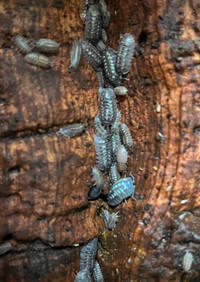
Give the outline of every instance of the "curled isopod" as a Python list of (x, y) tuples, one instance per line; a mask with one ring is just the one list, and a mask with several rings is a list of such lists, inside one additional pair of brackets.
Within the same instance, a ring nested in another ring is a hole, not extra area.
[(91, 282), (91, 276), (89, 270), (86, 268), (78, 272), (75, 278), (74, 282)]
[(126, 124), (122, 123), (120, 123), (119, 126), (121, 139), (124, 146), (128, 149), (132, 147), (133, 143), (132, 137), (129, 129)]
[(105, 225), (108, 230), (112, 230), (116, 228), (116, 223), (118, 220), (119, 215), (117, 214), (120, 212), (113, 213), (109, 213), (109, 211), (108, 210), (104, 210), (103, 213), (104, 221)]
[(125, 74), (129, 72), (130, 70), (133, 56), (135, 47), (135, 42), (134, 38), (131, 34), (125, 33), (119, 45), (117, 54), (116, 63), (116, 72), (119, 74)]
[(120, 175), (117, 169), (117, 164), (115, 163), (113, 163), (110, 168), (109, 175), (109, 180), (111, 184), (113, 184), (119, 180), (120, 179)]
[(16, 45), (23, 54), (26, 54), (31, 53), (34, 47), (29, 45), (30, 40), (29, 40), (23, 36), (19, 34), (14, 37), (14, 41)]
[(94, 138), (94, 142), (97, 159), (97, 164), (99, 169), (102, 170), (107, 170), (110, 168), (112, 160), (111, 149), (111, 142), (107, 139), (102, 137), (101, 135), (97, 134)]
[(101, 16), (98, 4), (93, 4), (89, 9), (86, 15), (85, 23), (84, 38), (93, 44), (96, 44), (99, 40), (101, 36), (102, 22)]
[(127, 163), (128, 157), (128, 153), (125, 147), (123, 146), (125, 145), (121, 145), (121, 147), (120, 145), (117, 153), (117, 167), (119, 172), (122, 172), (126, 170)]
[(64, 127), (60, 129), (57, 133), (61, 133), (63, 135), (67, 137), (73, 137), (78, 135), (85, 131), (85, 126), (83, 124), (79, 123), (75, 124), (72, 124)]
[(39, 39), (36, 43), (36, 47), (38, 51), (50, 53), (56, 53), (58, 51), (60, 44), (59, 44), (56, 42), (50, 39), (40, 38), (42, 39)]
[(41, 54), (34, 52), (32, 53), (30, 53), (25, 56), (25, 60), (30, 64), (44, 68), (48, 68), (52, 66), (52, 64), (48, 57), (45, 56)]
[(121, 77), (120, 75), (116, 73), (115, 66), (116, 55), (114, 50), (111, 48), (107, 46), (105, 50), (103, 50), (102, 55), (103, 64), (104, 72), (106, 77), (112, 85), (116, 86), (120, 86), (121, 82)]
[(183, 268), (185, 272), (186, 272), (190, 271), (194, 258), (192, 254), (187, 250), (183, 258)]
[(78, 41), (82, 42), (81, 43), (82, 50), (83, 56), (91, 65), (95, 70), (97, 72), (102, 71), (102, 57), (99, 50), (92, 44), (89, 41), (82, 39)]
[(81, 40), (75, 40), (72, 47), (71, 56), (71, 62), (70, 67), (75, 68), (73, 69), (77, 69), (78, 66), (82, 57), (82, 45), (80, 41)]
[(97, 252), (97, 248), (98, 238), (94, 238), (93, 240), (89, 241), (86, 245), (82, 247), (80, 254), (80, 268), (81, 270), (87, 268), (91, 274), (91, 271), (92, 273), (94, 267), (96, 254)]
[(125, 199), (131, 196), (133, 197), (134, 195), (135, 187), (134, 182), (134, 178), (131, 174), (131, 177), (125, 178), (123, 178), (114, 183), (111, 189), (108, 194), (108, 204), (112, 206), (115, 206), (119, 204)]
[(12, 246), (11, 243), (7, 242), (5, 243), (0, 244), (0, 255), (3, 255), (11, 250)]
[(95, 282), (104, 282), (104, 281), (103, 275), (99, 264), (96, 259), (95, 264), (93, 272), (93, 277)]
[(114, 92), (116, 95), (123, 96), (127, 95), (128, 91), (129, 90), (125, 87), (123, 86), (119, 86), (114, 88)]

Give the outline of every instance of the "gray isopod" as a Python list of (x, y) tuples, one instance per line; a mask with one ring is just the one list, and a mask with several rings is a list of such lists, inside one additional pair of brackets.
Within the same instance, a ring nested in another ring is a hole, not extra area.
[(30, 46), (29, 44), (30, 40), (29, 40), (23, 36), (19, 34), (14, 37), (14, 41), (16, 45), (23, 54), (26, 54), (31, 53), (34, 47)]
[(85, 269), (80, 270), (77, 274), (75, 278), (74, 282), (91, 282), (92, 280), (91, 281), (91, 276), (89, 271), (86, 267)]
[(121, 113), (117, 110), (116, 118), (114, 122), (111, 126), (111, 132), (113, 133), (117, 133), (119, 130), (119, 126), (121, 118)]
[(36, 47), (38, 51), (50, 53), (56, 53), (58, 51), (60, 44), (59, 44), (56, 42), (50, 39), (40, 38), (42, 39), (39, 39), (36, 43)]
[(134, 38), (131, 34), (127, 33), (125, 33), (119, 45), (117, 54), (116, 63), (116, 72), (119, 74), (125, 74), (129, 72), (130, 70), (133, 56), (135, 47), (135, 42)]
[(99, 50), (92, 44), (88, 41), (83, 39), (80, 40), (82, 48), (83, 56), (91, 65), (95, 70), (97, 72), (102, 71), (102, 57)]
[(102, 25), (104, 29), (107, 28), (110, 20), (110, 13), (107, 9), (107, 8), (106, 4), (104, 0), (100, 0), (99, 3), (100, 10), (102, 18)]
[(78, 66), (82, 57), (82, 45), (80, 40), (75, 40), (72, 47), (71, 56), (71, 62), (70, 67), (75, 68), (73, 69), (77, 69)]
[(72, 137), (76, 136), (80, 134), (84, 131), (85, 131), (85, 126), (83, 124), (79, 123), (75, 124), (72, 124), (64, 127), (60, 129), (57, 133), (61, 133), (63, 135), (67, 137)]
[(119, 215), (118, 214), (119, 212), (114, 213), (110, 213), (108, 210), (104, 210), (103, 213), (104, 221), (105, 225), (108, 230), (112, 230), (116, 228), (116, 223), (118, 220)]
[(99, 264), (96, 259), (95, 264), (93, 272), (93, 277), (95, 282), (104, 282), (104, 281), (103, 275)]
[(113, 184), (119, 180), (120, 179), (120, 175), (117, 169), (117, 165), (116, 163), (112, 163), (111, 168), (110, 166), (109, 176), (109, 180), (111, 184)]
[(5, 243), (0, 244), (0, 255), (3, 255), (11, 250), (12, 246), (11, 243), (7, 242)]
[(119, 126), (121, 139), (123, 144), (126, 148), (127, 149), (131, 148), (133, 144), (133, 142), (131, 134), (129, 129), (126, 124), (122, 123), (120, 123)]
[(97, 158), (97, 164), (99, 169), (102, 170), (107, 170), (110, 168), (112, 160), (111, 151), (111, 143), (106, 139), (101, 136), (102, 135), (97, 134), (94, 138), (95, 149)]
[(89, 9), (86, 15), (85, 23), (84, 38), (93, 44), (96, 44), (99, 40), (101, 36), (102, 22), (101, 16), (98, 4), (93, 4)]
[(45, 56), (41, 54), (34, 52), (32, 53), (30, 53), (25, 56), (25, 60), (30, 64), (44, 68), (48, 68), (52, 66), (52, 64), (48, 57)]
[(87, 268), (91, 274), (91, 271), (92, 273), (94, 267), (96, 254), (97, 252), (97, 248), (98, 238), (95, 238), (90, 241), (84, 246), (82, 248), (80, 254), (80, 268), (81, 270)]

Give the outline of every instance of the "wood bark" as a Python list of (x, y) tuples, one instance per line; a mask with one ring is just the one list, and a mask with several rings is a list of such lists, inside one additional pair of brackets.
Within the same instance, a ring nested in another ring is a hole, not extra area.
[[(92, 202), (86, 198), (91, 185), (91, 169), (96, 161), (93, 139), (95, 134), (94, 118), (98, 112), (98, 81), (94, 71), (84, 59), (77, 71), (70, 69), (70, 49), (75, 38), (83, 38), (84, 25), (80, 16), (83, 11), (83, 2), (76, 0), (72, 1), (54, 0), (29, 1), (1, 0), (0, 5), (0, 53), (1, 57), (0, 84), (0, 243), (12, 242), (12, 250), (0, 258), (0, 281), (72, 281), (79, 270), (79, 259), (81, 246), (94, 237), (98, 237), (100, 244), (98, 255), (105, 281), (199, 281), (200, 263), (200, 189), (200, 54), (200, 2), (196, 0), (131, 0), (107, 1), (108, 9), (112, 15), (108, 31), (108, 45), (117, 50), (121, 35), (128, 32), (134, 35), (136, 42), (136, 51), (131, 69), (124, 84), (129, 90), (129, 96), (118, 98), (118, 108), (122, 115), (122, 120), (130, 129), (134, 140), (134, 144), (129, 156), (127, 173), (132, 172), (136, 179), (136, 201), (129, 199), (113, 210), (119, 212), (120, 216), (116, 229), (108, 232), (103, 224), (102, 209), (108, 207), (104, 197)], [(59, 53), (51, 58), (53, 65), (52, 69), (46, 70), (27, 64), (24, 57), (14, 45), (12, 38), (17, 34), (22, 34), (31, 39), (50, 38), (60, 43)], [(58, 129), (68, 124), (78, 122), (85, 123), (86, 132), (76, 138), (70, 138), (57, 134)], [(194, 259), (189, 273), (183, 271), (183, 257), (187, 250), (192, 253)]]

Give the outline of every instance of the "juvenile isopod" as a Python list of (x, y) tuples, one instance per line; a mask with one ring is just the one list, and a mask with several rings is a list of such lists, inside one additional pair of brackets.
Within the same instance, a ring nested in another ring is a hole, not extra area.
[(29, 45), (30, 40), (29, 40), (23, 36), (19, 34), (14, 37), (14, 41), (16, 45), (23, 54), (26, 54), (31, 53), (34, 47)]
[(5, 243), (0, 244), (0, 255), (3, 255), (11, 250), (12, 246), (11, 243), (7, 242)]
[(92, 171), (93, 179), (95, 185), (91, 188), (88, 194), (88, 198), (90, 199), (94, 199), (98, 197), (101, 193), (103, 189), (104, 185), (104, 181), (102, 172), (96, 167), (93, 167)]
[(129, 72), (130, 70), (133, 56), (135, 47), (135, 42), (134, 38), (131, 34), (125, 33), (119, 45), (117, 54), (116, 63), (116, 72), (119, 74), (125, 74)]
[(72, 124), (64, 127), (60, 129), (57, 133), (61, 133), (63, 135), (67, 137), (74, 137), (80, 134), (85, 131), (85, 126), (83, 124), (79, 123), (75, 124)]
[(127, 163), (128, 157), (128, 153), (125, 147), (123, 146), (125, 145), (120, 145), (117, 153), (117, 167), (120, 173), (121, 172), (122, 172), (126, 170)]
[(190, 271), (194, 258), (192, 254), (187, 250), (183, 258), (183, 268), (185, 272), (186, 272)]
[(115, 163), (113, 163), (110, 168), (109, 175), (109, 180), (111, 184), (113, 184), (119, 180), (120, 179), (120, 175), (117, 169), (117, 164)]
[(115, 159), (118, 152), (119, 148), (121, 145), (121, 141), (119, 133), (119, 129), (117, 133), (116, 131), (113, 135), (112, 133), (111, 139), (112, 149), (112, 153), (113, 159)]
[(95, 264), (93, 272), (93, 277), (95, 282), (104, 282), (104, 280), (103, 275), (99, 264), (96, 260), (95, 263)]
[(108, 230), (112, 230), (116, 228), (116, 223), (118, 220), (119, 215), (117, 214), (120, 212), (113, 213), (109, 213), (109, 211), (108, 210), (104, 210), (103, 213), (104, 221), (105, 225)]
[(56, 42), (50, 39), (46, 39), (43, 38), (39, 39), (36, 43), (36, 48), (38, 51), (50, 53), (56, 53), (58, 51), (60, 44), (59, 44)]
[(91, 271), (92, 273), (94, 267), (96, 254), (97, 252), (97, 248), (98, 238), (94, 238), (93, 240), (89, 241), (86, 245), (82, 247), (80, 254), (80, 268), (81, 270), (87, 268), (91, 274)]
[(94, 142), (97, 159), (97, 164), (99, 169), (102, 170), (107, 170), (110, 168), (112, 160), (111, 149), (111, 145), (110, 141), (102, 137), (101, 135), (97, 134), (94, 138)]
[(100, 98), (100, 114), (99, 114), (101, 121), (104, 126), (108, 126), (112, 124), (115, 121), (117, 113), (117, 104), (116, 97), (114, 93), (113, 89), (109, 88), (99, 88)]
[(45, 56), (41, 54), (34, 52), (32, 53), (30, 53), (25, 56), (25, 60), (30, 64), (44, 68), (48, 68), (52, 66), (52, 64), (48, 57)]
[(128, 149), (132, 147), (133, 143), (132, 137), (129, 129), (126, 124), (122, 123), (120, 123), (119, 126), (120, 130), (120, 134), (123, 145)]
[(77, 69), (78, 66), (82, 57), (82, 45), (80, 40), (75, 40), (72, 47), (71, 56), (71, 62), (70, 67), (75, 68), (73, 69)]
[(114, 88), (114, 92), (116, 95), (123, 96), (127, 95), (128, 91), (129, 90), (125, 87), (123, 86), (119, 86)]
[(132, 176), (130, 177), (121, 179), (114, 183), (111, 189), (108, 194), (108, 204), (112, 206), (115, 206), (119, 204), (125, 199), (131, 196), (133, 197), (134, 195), (135, 188), (134, 181), (134, 177)]
[(97, 4), (93, 4), (89, 9), (86, 15), (85, 23), (84, 38), (86, 39), (93, 44), (95, 44), (99, 41), (101, 34), (102, 24), (101, 13), (100, 15), (99, 5)]
[(97, 72), (102, 71), (102, 57), (99, 50), (92, 44), (89, 41), (82, 39), (80, 40), (79, 40), (81, 44), (83, 56), (91, 65), (96, 71)]
[(91, 276), (89, 270), (86, 268), (78, 272), (75, 278), (74, 282), (91, 282)]
[(115, 64), (116, 56), (115, 52), (112, 48), (108, 47), (106, 47), (106, 48), (102, 53), (103, 64), (104, 72), (106, 77), (113, 86), (120, 86), (121, 82), (121, 77), (120, 75), (116, 73)]

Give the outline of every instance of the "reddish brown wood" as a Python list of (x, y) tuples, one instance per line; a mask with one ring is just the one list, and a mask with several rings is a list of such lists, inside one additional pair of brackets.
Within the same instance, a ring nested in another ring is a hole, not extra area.
[[(116, 229), (111, 232), (106, 231), (102, 219), (102, 209), (107, 207), (107, 203), (102, 199), (88, 203), (87, 194), (91, 185), (91, 169), (95, 162), (95, 155), (93, 139), (95, 133), (93, 121), (98, 111), (98, 85), (97, 78), (92, 68), (83, 60), (78, 71), (70, 69), (70, 49), (74, 39), (83, 37), (84, 26), (80, 16), (83, 10), (81, 1), (44, 0), (38, 1), (11, 1), (2, 0), (0, 4), (0, 47), (1, 60), (0, 77), (0, 222), (0, 243), (8, 241), (12, 243), (12, 251), (0, 258), (0, 281), (72, 281), (79, 268), (79, 254), (81, 245), (94, 237), (99, 237), (100, 245), (98, 257), (106, 281), (189, 281), (199, 275), (200, 257), (199, 253), (200, 231), (199, 211), (200, 201), (200, 96), (199, 92), (200, 8), (199, 1), (164, 0), (126, 1), (107, 1), (108, 8), (111, 13), (111, 20), (108, 30), (108, 45), (116, 49), (122, 34), (129, 32), (135, 36), (137, 47), (131, 70), (123, 84), (129, 89), (128, 97), (118, 97), (118, 107), (122, 115), (122, 121), (128, 125), (134, 138), (134, 144), (130, 154), (127, 174), (131, 171), (136, 178), (136, 202), (130, 199), (113, 210), (119, 211), (120, 217)], [(44, 70), (25, 63), (24, 57), (14, 46), (12, 38), (19, 33), (33, 39), (49, 38), (61, 43), (58, 55), (52, 57), (53, 69)], [(69, 139), (56, 133), (64, 125), (77, 122), (85, 123), (86, 131), (81, 136)], [(187, 249), (195, 256), (191, 273), (184, 273), (182, 264), (183, 256)], [(80, 247), (72, 246), (80, 243)]]

